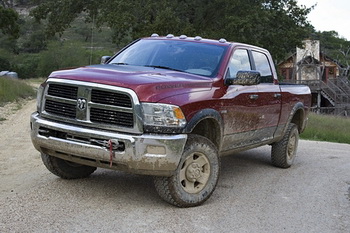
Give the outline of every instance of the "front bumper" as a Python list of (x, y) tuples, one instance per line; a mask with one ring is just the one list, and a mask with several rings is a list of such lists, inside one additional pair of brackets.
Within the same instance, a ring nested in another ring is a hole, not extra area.
[[(184, 149), (187, 138), (186, 134), (169, 135), (153, 134), (134, 135), (117, 133), (109, 131), (81, 127), (53, 121), (41, 118), (36, 112), (31, 115), (31, 138), (34, 146), (39, 152), (81, 164), (118, 170), (122, 170), (139, 174), (166, 176), (171, 176), (177, 167)], [(109, 140), (120, 147), (113, 149), (111, 158), (110, 150), (106, 144)]]

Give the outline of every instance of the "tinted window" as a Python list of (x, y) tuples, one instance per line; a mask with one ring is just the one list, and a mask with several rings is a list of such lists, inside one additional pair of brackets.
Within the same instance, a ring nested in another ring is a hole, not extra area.
[(254, 62), (255, 62), (256, 70), (260, 72), (261, 76), (261, 82), (264, 83), (273, 83), (273, 78), (271, 69), (267, 56), (264, 54), (256, 51), (252, 51)]
[(231, 78), (235, 78), (238, 71), (243, 70), (248, 71), (246, 70), (251, 70), (251, 67), (249, 59), (248, 51), (244, 49), (236, 49), (229, 62), (227, 76)]

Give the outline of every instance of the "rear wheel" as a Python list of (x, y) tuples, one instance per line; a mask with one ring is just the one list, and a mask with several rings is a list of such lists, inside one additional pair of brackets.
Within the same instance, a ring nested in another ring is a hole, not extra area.
[(200, 205), (208, 199), (214, 191), (218, 181), (220, 166), (220, 162), (217, 150), (214, 144), (207, 138), (197, 135), (189, 135), (183, 154), (178, 167), (176, 170), (174, 175), (170, 177), (155, 177), (154, 180), (155, 186), (158, 193), (162, 199), (171, 204), (180, 207), (191, 207)]
[(83, 165), (68, 161), (42, 153), (41, 156), (42, 160), (44, 164), (50, 172), (62, 178), (67, 179), (75, 179), (88, 177), (91, 174), (96, 170), (96, 167), (94, 167)]
[(295, 159), (298, 145), (299, 137), (299, 133), (297, 125), (293, 123), (290, 123), (286, 132), (282, 139), (278, 142), (272, 144), (271, 158), (272, 164), (278, 167), (285, 168), (286, 168), (290, 167), (293, 163)]

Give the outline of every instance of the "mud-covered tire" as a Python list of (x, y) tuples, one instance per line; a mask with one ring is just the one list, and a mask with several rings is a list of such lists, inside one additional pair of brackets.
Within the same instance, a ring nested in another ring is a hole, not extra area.
[(176, 170), (174, 175), (170, 177), (154, 177), (155, 188), (162, 199), (171, 204), (180, 207), (191, 207), (200, 205), (206, 201), (212, 194), (216, 187), (218, 181), (220, 169), (220, 161), (217, 149), (211, 141), (204, 137), (197, 135), (189, 135), (187, 142), (178, 167)]
[(299, 137), (299, 133), (297, 125), (293, 123), (290, 123), (285, 134), (281, 140), (273, 144), (272, 143), (271, 158), (272, 164), (277, 167), (284, 168), (289, 168), (293, 163), (295, 159), (298, 145)]
[(96, 170), (96, 167), (94, 167), (83, 165), (68, 161), (55, 157), (41, 153), (41, 157), (44, 164), (50, 172), (64, 179), (76, 179), (88, 177), (90, 175)]

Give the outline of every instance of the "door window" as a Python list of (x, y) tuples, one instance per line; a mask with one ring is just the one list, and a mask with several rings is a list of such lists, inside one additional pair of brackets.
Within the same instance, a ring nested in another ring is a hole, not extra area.
[(261, 83), (273, 83), (273, 77), (271, 69), (270, 64), (266, 55), (263, 53), (255, 51), (252, 51), (252, 53), (256, 68), (256, 70), (260, 72), (261, 76)]
[(248, 71), (246, 70), (251, 70), (251, 66), (249, 58), (248, 51), (244, 49), (236, 49), (229, 62), (228, 67), (227, 77), (234, 78), (235, 78), (238, 71), (243, 70)]

